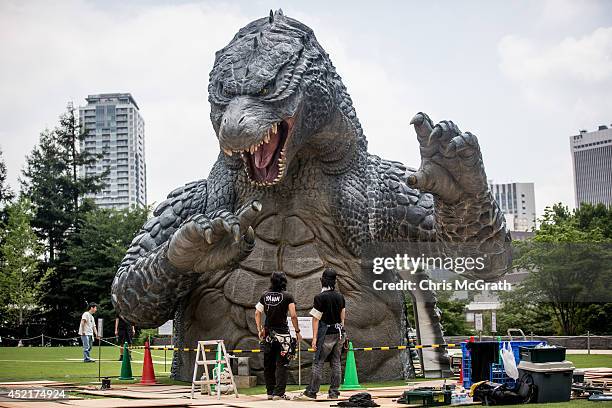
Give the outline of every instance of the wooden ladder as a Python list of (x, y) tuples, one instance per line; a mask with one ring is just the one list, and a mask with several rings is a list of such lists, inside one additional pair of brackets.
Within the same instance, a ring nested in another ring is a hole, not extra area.
[[(221, 393), (221, 384), (231, 384), (236, 398), (238, 398), (238, 394), (236, 385), (234, 379), (229, 361), (228, 354), (223, 340), (209, 340), (205, 341), (198, 341), (198, 343), (194, 368), (191, 393), (191, 399), (193, 399), (196, 385), (201, 385), (201, 392), (202, 394), (206, 385), (208, 395), (212, 396), (212, 392), (211, 385), (215, 384), (215, 390), (217, 395), (217, 399), (220, 399)], [(222, 379), (222, 373), (218, 370), (216, 379), (210, 379), (208, 366), (213, 365), (219, 367), (224, 363), (229, 375), (229, 379)], [(206, 355), (206, 346), (215, 346), (208, 349), (215, 354), (215, 359), (211, 360), (207, 360)], [(205, 367), (202, 379), (198, 379), (198, 368), (201, 366)], [(221, 351), (221, 355), (217, 357), (217, 351), (220, 347)]]

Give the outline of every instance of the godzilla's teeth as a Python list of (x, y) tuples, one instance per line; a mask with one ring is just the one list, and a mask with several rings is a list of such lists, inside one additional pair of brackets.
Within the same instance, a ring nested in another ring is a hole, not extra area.
[(276, 134), (277, 132), (277, 123), (274, 123), (272, 126), (273, 133)]
[(223, 148), (224, 153), (229, 156), (232, 156), (233, 153), (232, 150)]

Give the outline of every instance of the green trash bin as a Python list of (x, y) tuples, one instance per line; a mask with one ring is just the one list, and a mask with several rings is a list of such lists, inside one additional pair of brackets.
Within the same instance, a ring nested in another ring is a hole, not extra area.
[(521, 361), (518, 366), (520, 378), (528, 377), (524, 379), (529, 382), (529, 376), (533, 381), (533, 383), (536, 387), (536, 398), (530, 402), (544, 403), (557, 402), (565, 402), (570, 400), (574, 367), (572, 362), (568, 361), (557, 362), (535, 363), (527, 361)]

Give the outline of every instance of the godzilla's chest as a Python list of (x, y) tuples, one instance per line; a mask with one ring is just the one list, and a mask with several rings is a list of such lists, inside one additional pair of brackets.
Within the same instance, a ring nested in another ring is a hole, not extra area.
[[(337, 260), (350, 255), (342, 248), (340, 236), (334, 225), (323, 217), (317, 219), (308, 212), (285, 209), (285, 211), (264, 213), (257, 220), (254, 227), (256, 238), (256, 244), (251, 254), (239, 263), (238, 267), (230, 271), (223, 285), (226, 298), (233, 303), (253, 306), (270, 283), (270, 275), (276, 271), (284, 271), (288, 279), (288, 291), (295, 293), (307, 293), (309, 298), (320, 290), (320, 276), (323, 269), (329, 265), (347, 264)], [(310, 299), (295, 303), (306, 306), (310, 304)], [(350, 271), (338, 271), (343, 274)]]

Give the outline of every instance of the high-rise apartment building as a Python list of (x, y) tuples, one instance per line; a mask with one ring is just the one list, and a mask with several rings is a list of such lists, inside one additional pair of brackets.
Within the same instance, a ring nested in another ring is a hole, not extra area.
[(602, 203), (608, 206), (612, 206), (612, 130), (603, 124), (596, 131), (590, 132), (582, 129), (577, 136), (570, 136), (570, 141), (574, 174), (574, 182), (576, 206), (580, 206), (581, 202), (595, 204)]
[(536, 217), (535, 200), (534, 183), (494, 183), (489, 180), (489, 186), (492, 193), (500, 208), (504, 214), (508, 228), (512, 231), (531, 231), (536, 225)]
[(105, 208), (125, 208), (135, 206), (144, 207), (147, 202), (144, 127), (144, 121), (140, 114), (138, 105), (130, 93), (109, 93), (105, 94), (89, 95), (86, 99), (87, 105), (79, 108), (79, 115), (80, 123), (86, 133), (81, 149), (94, 154), (103, 154), (103, 158), (97, 161), (96, 165), (82, 167), (81, 171), (88, 175), (100, 174), (108, 170), (105, 189), (92, 196), (98, 206)]

